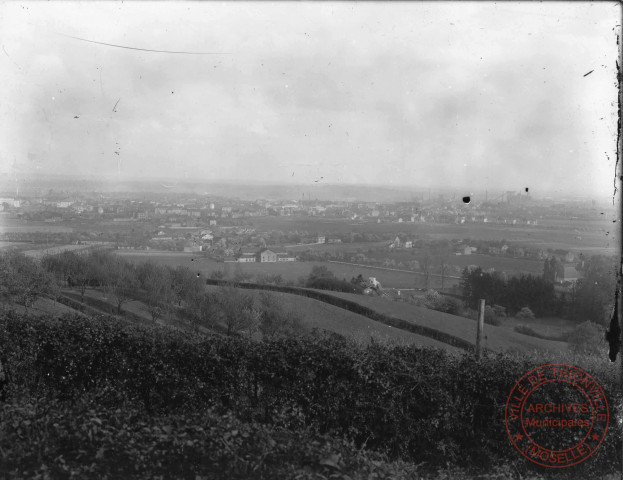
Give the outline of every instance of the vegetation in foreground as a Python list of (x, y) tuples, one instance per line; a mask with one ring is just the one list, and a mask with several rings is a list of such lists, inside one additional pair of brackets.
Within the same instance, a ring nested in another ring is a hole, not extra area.
[[(109, 318), (64, 317), (39, 319), (6, 311), (0, 319), (0, 350), (6, 354), (12, 378), (7, 401), (0, 410), (0, 475), (12, 478), (347, 478), (465, 478), (487, 471), (487, 478), (529, 477), (586, 478), (614, 474), (620, 467), (621, 440), (611, 432), (597, 452), (586, 462), (561, 472), (538, 469), (519, 456), (508, 440), (503, 418), (506, 398), (516, 380), (533, 367), (552, 359), (490, 355), (477, 362), (472, 356), (454, 357), (435, 350), (374, 344), (362, 347), (335, 336), (309, 336), (257, 342), (241, 337), (192, 335), (159, 327), (140, 327)], [(611, 405), (611, 426), (617, 425), (620, 416), (615, 369), (602, 357), (579, 357), (565, 360), (580, 365), (599, 381)]]

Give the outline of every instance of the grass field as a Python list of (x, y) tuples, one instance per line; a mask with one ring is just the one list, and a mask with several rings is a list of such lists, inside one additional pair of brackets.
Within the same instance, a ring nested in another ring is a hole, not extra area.
[(335, 243), (331, 244), (327, 243), (321, 244), (297, 245), (287, 245), (286, 247), (288, 250), (296, 253), (308, 250), (312, 250), (316, 252), (351, 252), (355, 253), (359, 250), (364, 252), (372, 248), (387, 247), (390, 241), (382, 241), (378, 242), (365, 242), (343, 243)]
[[(476, 322), (466, 318), (447, 314), (412, 305), (405, 302), (397, 302), (383, 298), (337, 292), (330, 292), (335, 296), (353, 301), (383, 314), (408, 321), (412, 323), (429, 327), (457, 336), (475, 344), (476, 332)], [(516, 350), (526, 352), (541, 351), (564, 352), (568, 349), (566, 343), (550, 341), (520, 334), (508, 328), (492, 326), (487, 324), (484, 328), (484, 347), (496, 351)]]
[[(497, 271), (503, 271), (511, 274), (526, 273), (537, 274), (539, 275), (543, 273), (543, 261), (524, 258), (517, 258), (501, 256), (495, 256), (479, 254), (465, 255), (457, 255), (451, 254), (446, 257), (445, 261), (449, 265), (458, 267), (461, 271), (465, 266), (476, 265), (486, 269), (493, 268)], [(393, 260), (397, 265), (399, 262), (406, 263), (421, 258), (420, 250), (400, 250), (393, 252), (385, 251), (381, 252), (365, 253), (366, 257), (373, 259), (381, 260), (388, 259)], [(439, 264), (438, 259), (432, 263)]]

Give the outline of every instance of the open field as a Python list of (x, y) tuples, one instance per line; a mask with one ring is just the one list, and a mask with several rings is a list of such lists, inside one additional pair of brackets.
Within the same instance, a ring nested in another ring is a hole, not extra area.
[[(287, 262), (265, 263), (220, 263), (198, 254), (182, 252), (130, 251), (118, 251), (114, 253), (125, 259), (137, 263), (151, 261), (174, 268), (179, 265), (187, 266), (205, 278), (209, 278), (214, 271), (219, 271), (224, 269), (233, 275), (235, 269), (239, 269), (243, 272), (253, 276), (279, 274), (287, 282), (292, 282), (296, 284), (301, 277), (307, 277), (314, 266), (325, 266), (334, 273), (337, 278), (349, 280), (361, 274), (364, 278), (375, 277), (386, 288), (410, 289), (415, 287), (420, 288), (424, 277), (414, 272), (402, 272), (372, 267), (363, 267), (344, 264), (324, 262)], [(429, 286), (436, 289), (440, 286), (440, 278), (431, 276)], [(445, 284), (446, 288), (458, 280), (447, 278)]]
[[(353, 301), (386, 315), (405, 320), (409, 322), (433, 328), (456, 336), (475, 344), (476, 332), (476, 322), (467, 318), (451, 315), (402, 302), (397, 302), (383, 298), (337, 292), (329, 292), (335, 296)], [(564, 352), (568, 350), (566, 343), (543, 340), (514, 332), (511, 328), (498, 327), (486, 324), (484, 328), (484, 347), (496, 351), (517, 350), (525, 352), (542, 351)]]
[(359, 250), (364, 252), (371, 248), (386, 247), (390, 241), (380, 241), (378, 242), (365, 242), (343, 243), (333, 243), (297, 245), (289, 245), (285, 246), (288, 250), (296, 253), (311, 250), (318, 252), (351, 252), (355, 253)]
[(70, 233), (74, 231), (74, 228), (69, 226), (57, 224), (53, 224), (46, 222), (28, 222), (5, 219), (0, 219), (0, 233), (33, 233), (37, 232), (50, 233)]
[[(293, 312), (301, 318), (304, 326), (310, 329), (317, 328), (334, 332), (362, 343), (368, 343), (373, 339), (377, 342), (404, 345), (412, 345), (437, 348), (456, 353), (463, 352), (462, 350), (442, 342), (388, 326), (347, 310), (312, 299), (296, 295), (279, 292), (265, 292), (276, 298), (285, 311)], [(259, 305), (259, 290), (244, 290), (244, 293), (252, 294)], [(216, 291), (222, 287), (207, 286), (208, 291)]]
[(305, 231), (311, 234), (376, 233), (403, 233), (436, 239), (450, 239), (454, 238), (480, 240), (503, 240), (529, 247), (563, 249), (592, 254), (610, 255), (616, 252), (618, 246), (611, 220), (604, 218), (597, 218), (593, 220), (563, 220), (555, 222), (545, 220), (549, 224), (532, 226), (489, 223), (443, 224), (419, 223), (354, 223), (344, 219), (327, 219), (302, 216), (271, 217), (253, 218), (252, 223), (255, 228), (261, 231), (279, 230), (286, 231)]
[[(511, 274), (528, 273), (541, 275), (543, 271), (543, 261), (533, 259), (486, 255), (482, 254), (460, 255), (449, 254), (444, 261), (449, 265), (458, 267), (461, 271), (465, 266), (476, 265), (486, 269), (493, 268), (497, 271), (503, 271)], [(393, 260), (397, 265), (399, 262), (406, 263), (421, 258), (421, 252), (417, 249), (411, 250), (400, 250), (392, 252), (388, 251), (379, 252), (365, 253), (366, 257), (373, 259), (381, 260), (388, 259)], [(440, 261), (436, 260), (433, 263), (437, 265)]]
[(33, 243), (22, 242), (18, 242), (0, 241), (0, 251), (12, 249), (21, 250), (29, 249), (33, 247)]

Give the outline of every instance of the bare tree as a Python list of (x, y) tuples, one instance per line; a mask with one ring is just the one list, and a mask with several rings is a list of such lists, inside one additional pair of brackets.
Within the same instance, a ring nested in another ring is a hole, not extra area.
[(156, 265), (148, 271), (143, 280), (143, 286), (146, 292), (145, 302), (146, 308), (151, 315), (154, 322), (166, 313), (170, 308), (171, 301), (173, 297), (172, 294), (170, 274), (167, 268)]
[(181, 307), (183, 302), (190, 304), (203, 293), (203, 282), (199, 276), (191, 271), (188, 267), (183, 266), (179, 266), (170, 272), (170, 287), (172, 292), (173, 300), (177, 305)]
[(294, 312), (287, 312), (274, 296), (267, 292), (260, 292), (261, 313), (259, 329), (262, 334), (263, 338), (267, 339), (285, 336), (292, 336), (300, 333), (303, 329), (302, 321), (299, 315)]
[(222, 287), (216, 297), (220, 311), (221, 316), (221, 320), (225, 325), (228, 335), (232, 335), (244, 332), (250, 334), (257, 330), (261, 314), (259, 310), (254, 308), (253, 298), (249, 295), (241, 293), (239, 290), (233, 287)]
[(0, 262), (0, 285), (2, 296), (24, 306), (26, 313), (35, 300), (42, 295), (52, 293), (56, 286), (53, 276), (40, 265), (31, 259), (20, 253), (16, 252), (9, 252), (2, 255)]
[(122, 314), (122, 305), (132, 299), (138, 286), (138, 281), (134, 269), (127, 263), (117, 258), (109, 258), (105, 269), (106, 278), (105, 289), (115, 301), (117, 308), (117, 314)]
[(430, 277), (430, 271), (432, 267), (432, 257), (429, 250), (426, 248), (424, 248), (420, 257), (419, 261), (420, 265), (424, 278), (424, 287), (427, 291), (429, 289)]

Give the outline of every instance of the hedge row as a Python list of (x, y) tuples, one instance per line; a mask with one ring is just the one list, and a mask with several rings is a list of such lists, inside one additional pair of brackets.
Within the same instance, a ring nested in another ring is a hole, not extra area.
[[(218, 412), (232, 411), (240, 420), (250, 423), (278, 424), (291, 430), (345, 436), (356, 444), (400, 459), (436, 465), (472, 464), (486, 467), (517, 458), (518, 454), (510, 444), (504, 424), (504, 406), (513, 385), (522, 375), (542, 362), (532, 359), (492, 353), (477, 361), (471, 356), (458, 357), (446, 355), (443, 351), (405, 346), (390, 347), (376, 344), (362, 347), (336, 337), (308, 337), (255, 343), (247, 339), (222, 337), (197, 338), (186, 333), (159, 328), (143, 328), (113, 319), (97, 320), (69, 316), (58, 319), (36, 319), (9, 313), (0, 318), (0, 349), (8, 355), (16, 390), (25, 389), (32, 395), (77, 402), (88, 396), (103, 409), (117, 409), (126, 404), (139, 405), (145, 414), (156, 416), (195, 414), (211, 407)], [(573, 472), (587, 475), (612, 471), (620, 461), (620, 438), (612, 432), (592, 458)], [(607, 369), (596, 366), (590, 372), (600, 382), (611, 404), (611, 425), (616, 425), (616, 382)]]
[(222, 415), (210, 410), (182, 415), (169, 415), (150, 417), (130, 405), (115, 409), (99, 407), (87, 395), (74, 405), (43, 399), (20, 402), (14, 401), (0, 407), (0, 478), (73, 478), (90, 479), (113, 478), (136, 479), (170, 478), (195, 480), (222, 479), (316, 479), (320, 478), (349, 479), (418, 479), (417, 466), (402, 462), (389, 462), (381, 455), (361, 451), (347, 441), (314, 434), (305, 430), (293, 431), (281, 427), (242, 422), (230, 414)]
[(207, 279), (205, 284), (216, 286), (235, 286), (239, 288), (248, 289), (265, 290), (298, 295), (317, 300), (367, 317), (375, 321), (400, 329), (431, 338), (436, 340), (470, 352), (474, 350), (474, 345), (463, 339), (427, 326), (417, 325), (402, 319), (395, 318), (385, 315), (352, 301), (334, 296), (330, 294), (313, 290), (298, 287), (260, 284), (243, 282), (239, 283), (222, 280)]

